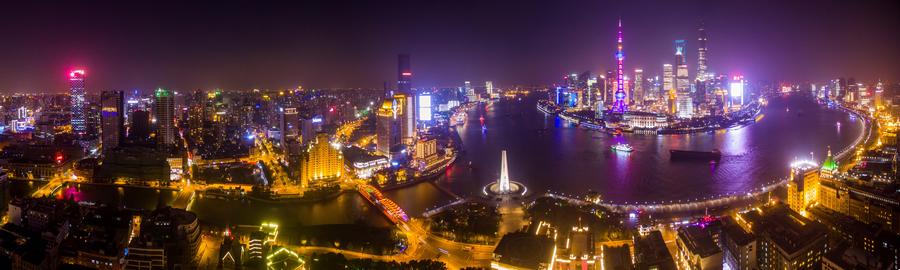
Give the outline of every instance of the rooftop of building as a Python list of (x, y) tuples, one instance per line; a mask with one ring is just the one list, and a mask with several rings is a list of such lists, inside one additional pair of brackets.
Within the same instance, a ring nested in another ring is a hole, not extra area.
[(709, 230), (704, 226), (699, 226), (696, 225), (679, 228), (678, 231), (678, 237), (689, 251), (702, 257), (709, 257), (722, 251), (714, 241)]
[(840, 269), (851, 270), (858, 270), (869, 269), (874, 270), (889, 269), (890, 261), (881, 260), (869, 253), (859, 248), (851, 246), (847, 243), (843, 243), (838, 245), (824, 255), (823, 260), (825, 260), (840, 267)]
[(638, 237), (635, 241), (635, 266), (639, 269), (641, 269), (653, 266), (660, 270), (671, 269), (677, 269), (674, 261), (666, 246), (665, 242), (660, 231), (652, 231), (646, 235)]
[(20, 257), (25, 261), (34, 265), (40, 265), (43, 260), (49, 255), (46, 249), (48, 242), (35, 233), (29, 232), (25, 229), (14, 224), (6, 223), (0, 230), (0, 249)]
[(730, 217), (725, 217), (723, 220), (722, 232), (730, 239), (736, 244), (742, 246), (749, 244), (755, 241), (754, 235), (746, 231), (741, 227)]
[(352, 164), (354, 162), (368, 162), (377, 160), (382, 159), (387, 159), (383, 156), (370, 154), (369, 152), (364, 149), (354, 146), (346, 147), (342, 148), (342, 154), (347, 162)]
[(549, 262), (552, 256), (554, 243), (552, 239), (524, 232), (515, 232), (504, 235), (494, 250), (495, 257), (499, 257), (500, 262), (506, 264), (529, 268), (537, 268), (540, 264)]
[(605, 246), (602, 250), (604, 260), (602, 261), (603, 265), (602, 268), (605, 269), (619, 270), (630, 269), (632, 268), (630, 249), (628, 245), (622, 245), (624, 246), (613, 247), (609, 247)]
[(165, 206), (164, 207), (160, 207), (148, 214), (144, 219), (148, 221), (151, 220), (162, 220), (169, 221), (174, 226), (193, 223), (197, 221), (197, 216), (195, 213), (187, 211), (182, 209)]
[(779, 247), (787, 253), (792, 254), (826, 237), (827, 233), (827, 228), (820, 223), (806, 218), (790, 209), (785, 204), (777, 204), (765, 208), (760, 211), (755, 210), (742, 214), (742, 218), (751, 224), (754, 233), (764, 235), (770, 239)]

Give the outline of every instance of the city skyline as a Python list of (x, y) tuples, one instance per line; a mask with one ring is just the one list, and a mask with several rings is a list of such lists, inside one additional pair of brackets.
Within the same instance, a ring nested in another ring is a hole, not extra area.
[[(686, 59), (692, 78), (697, 70), (697, 30), (703, 22), (709, 41), (708, 70), (717, 73), (738, 73), (755, 80), (819, 81), (836, 77), (855, 77), (858, 81), (896, 80), (900, 53), (890, 49), (900, 46), (900, 38), (887, 32), (900, 24), (886, 13), (898, 3), (871, 3), (859, 6), (849, 2), (796, 2), (778, 5), (734, 3), (659, 4), (652, 10), (645, 9), (646, 3), (613, 4), (609, 3), (566, 2), (558, 4), (523, 3), (513, 6), (496, 3), (474, 3), (432, 4), (394, 2), (390, 3), (345, 5), (317, 3), (292, 6), (255, 7), (253, 14), (243, 14), (242, 5), (167, 4), (149, 5), (138, 8), (110, 5), (92, 6), (38, 4), (12, 8), (16, 13), (4, 17), (9, 40), (0, 49), (7, 64), (0, 73), (0, 92), (64, 92), (67, 85), (57, 76), (75, 68), (86, 68), (90, 82), (87, 90), (93, 94), (103, 90), (202, 89), (281, 89), (302, 86), (312, 88), (379, 88), (394, 78), (389, 69), (396, 55), (404, 52), (416, 57), (416, 87), (457, 86), (463, 81), (492, 81), (501, 85), (554, 83), (559, 75), (587, 70), (598, 73), (615, 68), (612, 24), (621, 16), (628, 31), (626, 70), (641, 68), (649, 75), (660, 74), (662, 64), (671, 64), (671, 42), (677, 39), (687, 40)], [(776, 18), (792, 18), (789, 24)], [(409, 20), (387, 20), (403, 16)]]
[(170, 2), (23, 3), (0, 11), (0, 156), (0, 269), (264, 269), (268, 270), (371, 269), (463, 270), (485, 269), (590, 270), (617, 269), (900, 269), (900, 66), (899, 3), (856, 3), (848, 1), (638, 1), (625, 3), (586, 1), (482, 1), (423, 2), (399, 1), (286, 3)]

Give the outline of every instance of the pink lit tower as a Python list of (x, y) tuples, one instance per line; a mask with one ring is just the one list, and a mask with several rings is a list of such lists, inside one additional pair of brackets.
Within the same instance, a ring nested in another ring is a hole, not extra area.
[(626, 98), (626, 93), (624, 89), (624, 68), (623, 64), (624, 60), (623, 45), (623, 36), (621, 19), (618, 20), (617, 41), (617, 47), (616, 58), (617, 62), (616, 73), (616, 90), (614, 94), (614, 102), (612, 106), (612, 113), (623, 113), (627, 111)]

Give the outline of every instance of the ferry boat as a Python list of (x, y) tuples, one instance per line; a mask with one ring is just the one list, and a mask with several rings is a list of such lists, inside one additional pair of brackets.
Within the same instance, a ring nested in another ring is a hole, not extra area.
[(610, 147), (613, 151), (624, 152), (632, 152), (633, 150), (633, 149), (630, 145), (626, 144), (618, 143)]
[(717, 149), (710, 151), (701, 151), (681, 150), (677, 150), (673, 149), (670, 152), (671, 156), (669, 157), (673, 160), (717, 160), (721, 159), (721, 152)]
[(602, 130), (603, 128), (604, 127), (600, 124), (592, 122), (588, 122), (586, 121), (581, 123), (581, 126), (587, 129), (592, 130)]

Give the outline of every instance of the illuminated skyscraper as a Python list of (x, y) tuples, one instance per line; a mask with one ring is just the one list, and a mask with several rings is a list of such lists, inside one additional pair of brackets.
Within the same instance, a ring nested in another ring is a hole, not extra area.
[(107, 152), (117, 147), (124, 138), (125, 133), (124, 126), (124, 93), (121, 91), (102, 91), (101, 96), (101, 140), (103, 152)]
[(410, 56), (406, 54), (399, 54), (398, 57), (398, 92), (406, 94), (411, 94), (411, 76), (412, 76), (410, 60)]
[(393, 97), (401, 108), (398, 115), (401, 120), (400, 129), (402, 142), (407, 145), (414, 145), (416, 138), (416, 95), (411, 88), (411, 79), (412, 75), (409, 55), (403, 54), (398, 56), (398, 93)]
[(623, 113), (627, 111), (626, 96), (624, 88), (625, 81), (624, 80), (624, 64), (623, 41), (622, 24), (620, 18), (618, 22), (617, 41), (617, 51), (616, 56), (617, 64), (616, 73), (616, 90), (614, 96), (614, 102), (612, 107), (612, 111), (618, 113)]
[(494, 97), (494, 90), (492, 81), (486, 81), (485, 84), (486, 91), (489, 97), (492, 98)]
[(686, 42), (683, 40), (675, 40), (675, 66), (676, 70), (675, 79), (675, 86), (678, 92), (681, 93), (690, 92), (690, 84), (689, 79), (688, 68), (687, 64), (685, 60), (685, 50)]
[(663, 67), (663, 84), (662, 95), (668, 95), (668, 92), (675, 89), (674, 80), (674, 75), (673, 66), (670, 64), (664, 64)]
[(696, 77), (696, 80), (701, 81), (706, 81), (707, 71), (707, 36), (703, 25), (702, 23), (699, 29), (698, 46), (698, 69)]
[[(297, 108), (291, 107), (281, 109), (280, 128), (282, 133), (282, 138), (281, 142), (283, 147), (287, 148), (287, 144), (289, 143), (302, 141), (301, 137), (300, 128), (300, 124), (298, 112)], [(306, 134), (311, 136), (313, 134)]]
[(689, 118), (693, 117), (693, 110), (694, 112), (693, 104), (693, 100), (689, 93), (680, 92), (676, 94), (676, 107), (677, 117), (682, 118)]
[(85, 101), (85, 70), (74, 70), (69, 73), (70, 90), (71, 100), (71, 123), (73, 131), (76, 135), (85, 135), (87, 129), (86, 124)]
[(156, 135), (157, 147), (164, 150), (168, 150), (174, 143), (175, 134), (174, 123), (174, 97), (171, 91), (160, 88), (155, 91), (155, 99), (154, 108), (156, 119), (157, 130)]
[(376, 152), (377, 152), (390, 158), (391, 154), (391, 148), (400, 142), (399, 133), (399, 129), (395, 107), (394, 99), (386, 98), (376, 112)]
[(465, 81), (464, 83), (464, 87), (467, 98), (469, 102), (477, 102), (478, 100), (476, 93), (475, 95), (475, 90), (471, 85), (470, 81)]
[(645, 98), (644, 95), (644, 90), (643, 83), (644, 85), (643, 76), (643, 69), (635, 69), (634, 71), (635, 73), (633, 85), (633, 94), (632, 101), (635, 103), (640, 105), (643, 104)]

